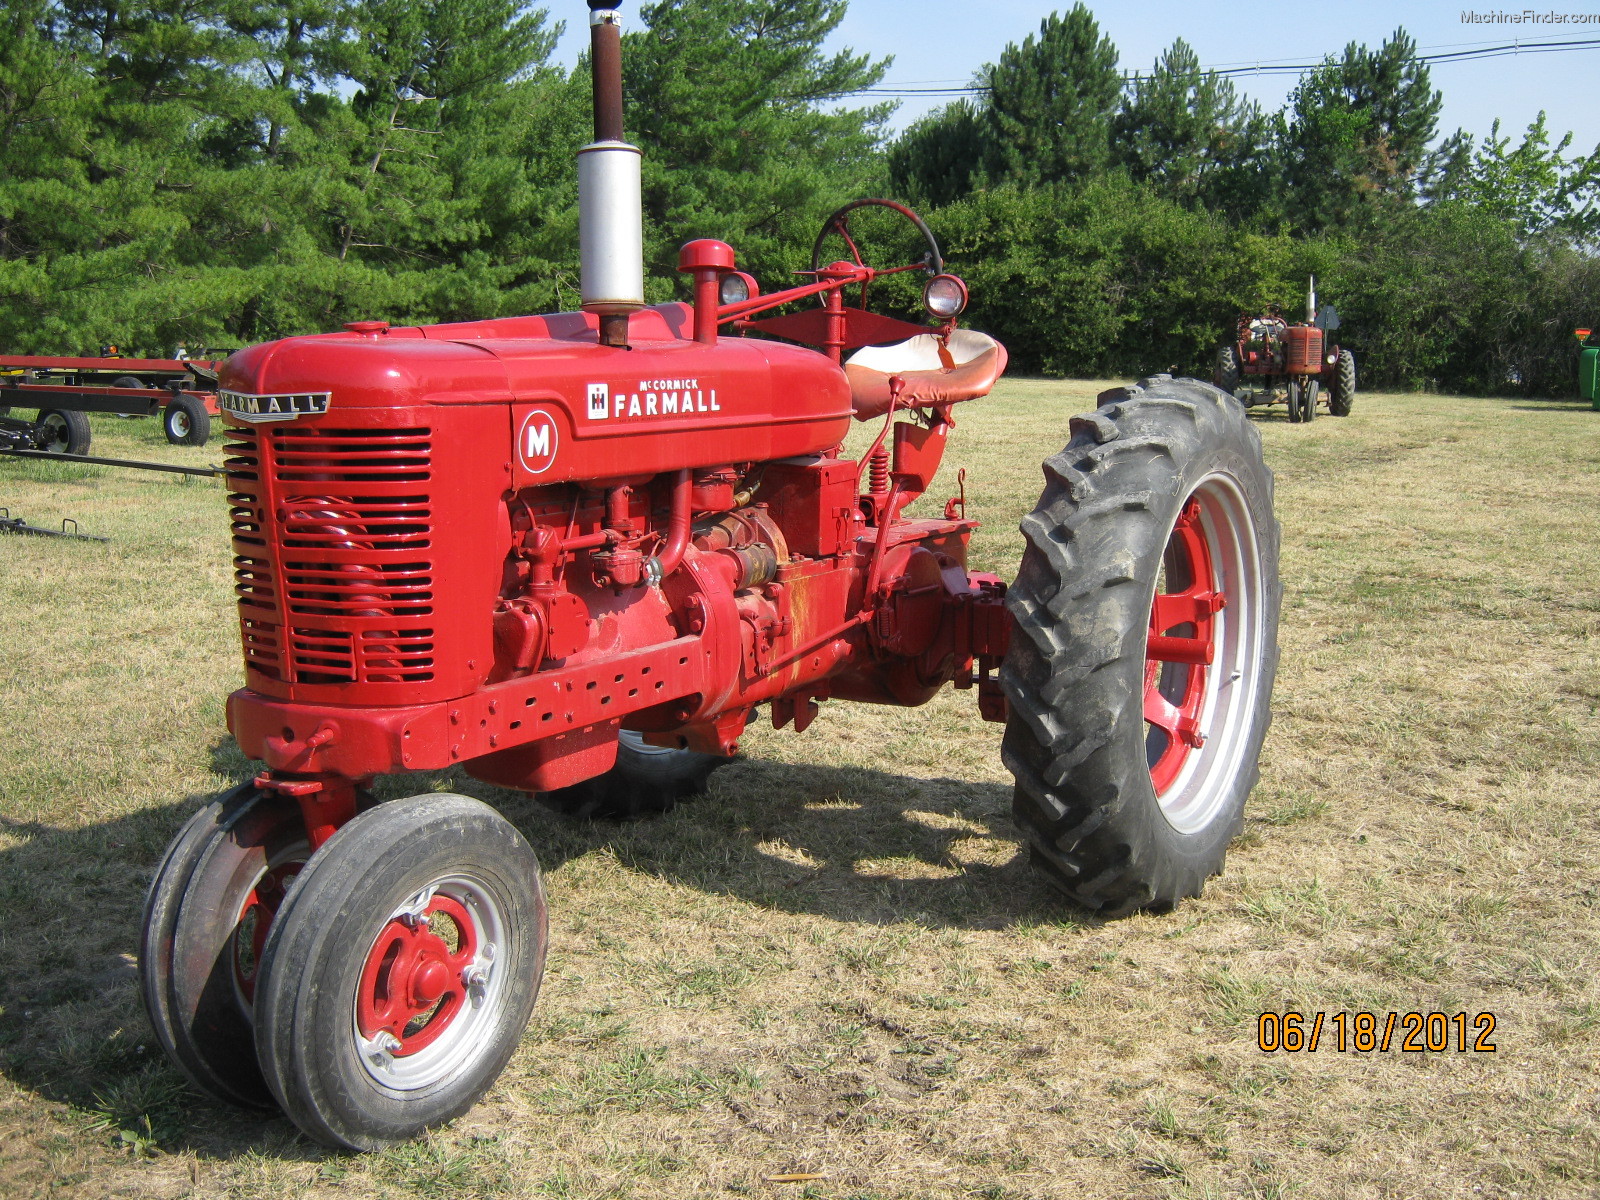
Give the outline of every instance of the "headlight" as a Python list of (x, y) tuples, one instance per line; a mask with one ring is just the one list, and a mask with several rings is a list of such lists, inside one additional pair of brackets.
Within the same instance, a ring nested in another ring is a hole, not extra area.
[(1328, 355), (1326, 361), (1328, 365), (1335, 365), (1337, 362), (1337, 355)]
[(742, 272), (725, 272), (719, 279), (719, 304), (726, 305), (740, 303), (760, 293), (752, 277)]
[(942, 273), (930, 279), (924, 287), (924, 303), (928, 312), (935, 317), (946, 318), (953, 317), (963, 311), (967, 304), (968, 294), (966, 286), (959, 277)]

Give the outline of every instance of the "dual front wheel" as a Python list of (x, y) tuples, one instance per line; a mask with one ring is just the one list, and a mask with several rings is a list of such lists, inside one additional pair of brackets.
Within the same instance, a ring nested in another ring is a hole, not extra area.
[(196, 1086), (221, 1100), (257, 1107), (277, 1105), (307, 1134), (329, 1146), (369, 1150), (404, 1140), (471, 1107), (505, 1067), (529, 1018), (543, 972), (547, 917), (537, 859), (519, 832), (485, 804), (459, 795), (428, 795), (387, 803), (357, 815), (312, 855), (296, 805), (248, 786), (226, 794), (196, 815), (174, 841), (150, 888), (140, 962), (146, 1007), (163, 1047)]
[(1310, 423), (1315, 417), (1320, 388), (1318, 381), (1312, 380), (1302, 383), (1290, 379), (1286, 389), (1287, 395), (1286, 400), (1289, 422), (1294, 423)]

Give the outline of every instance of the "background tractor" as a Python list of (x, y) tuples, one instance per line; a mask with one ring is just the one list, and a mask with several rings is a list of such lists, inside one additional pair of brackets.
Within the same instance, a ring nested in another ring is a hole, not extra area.
[[(372, 321), (236, 352), (219, 369), (245, 685), (227, 703), (229, 729), (261, 772), (203, 807), (176, 836), (150, 887), (141, 948), (142, 995), (162, 1046), (198, 1088), (227, 1102), (280, 1108), (309, 1136), (335, 1147), (390, 1145), (467, 1110), (494, 1080), (516, 1047), (539, 988), (546, 943), (545, 903), (535, 851), (494, 808), (461, 795), (425, 794), (375, 804), (367, 788), (376, 776), (457, 767), (578, 816), (627, 817), (662, 811), (695, 791), (731, 756), (760, 705), (778, 728), (806, 729), (824, 701), (920, 706), (947, 685), (972, 690), (983, 716), (1006, 725), (999, 753), (1016, 777), (1015, 816), (1047, 881), (1105, 915), (1173, 906), (1220, 870), (1256, 775), (1276, 663), (1278, 526), (1258, 435), (1237, 402), (1207, 384), (1161, 376), (1104, 394), (1099, 410), (1071, 419), (1065, 449), (1045, 461), (1043, 496), (1022, 522), (1027, 547), (1014, 582), (968, 570), (964, 499), (906, 513), (932, 486), (960, 405), (986, 394), (1005, 368), (1005, 349), (956, 324), (967, 297), (922, 219), (892, 201), (858, 200), (826, 220), (803, 283), (763, 296), (723, 241), (695, 239), (679, 255), (694, 301), (644, 306), (639, 152), (622, 140), (619, 15), (602, 6), (591, 13), (596, 139), (579, 153), (583, 311), (403, 329)], [(911, 262), (877, 265), (850, 225), (865, 210), (904, 219), (922, 246)], [(902, 272), (924, 278), (925, 325), (866, 310), (866, 285)], [(862, 458), (843, 454), (852, 419), (877, 430)]]
[(1216, 386), (1239, 399), (1247, 407), (1285, 402), (1290, 422), (1309, 422), (1315, 417), (1318, 403), (1324, 401), (1331, 416), (1349, 416), (1356, 391), (1356, 366), (1352, 353), (1334, 343), (1328, 335), (1340, 328), (1338, 315), (1330, 304), (1317, 309), (1314, 277), (1308, 284), (1305, 322), (1290, 325), (1274, 305), (1260, 315), (1240, 314), (1234, 341), (1219, 348), (1214, 376)]

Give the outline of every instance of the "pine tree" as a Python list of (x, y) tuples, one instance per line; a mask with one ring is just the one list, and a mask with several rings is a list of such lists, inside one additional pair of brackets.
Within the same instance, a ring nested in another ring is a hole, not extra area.
[(1117, 52), (1109, 38), (1102, 36), (1093, 14), (1080, 2), (1064, 17), (1053, 13), (1042, 22), (1037, 39), (1031, 35), (1019, 46), (1011, 44), (983, 74), (988, 91), (989, 148), (987, 166), (992, 177), (1032, 184), (1086, 178), (1104, 170), (1110, 160), (1110, 130), (1122, 89)]
[(695, 236), (717, 237), (734, 244), (744, 266), (767, 279), (798, 266), (822, 218), (832, 208), (876, 185), (882, 166), (876, 152), (880, 129), (892, 106), (826, 107), (880, 81), (891, 60), (873, 61), (848, 49), (826, 56), (820, 46), (845, 15), (845, 0), (662, 0), (642, 11), (643, 30), (626, 33), (623, 57), (627, 126), (644, 153), (647, 254), (652, 294), (663, 297), (680, 293), (675, 270), (677, 245)]
[(1435, 131), (1443, 95), (1431, 88), (1428, 67), (1417, 58), (1415, 42), (1401, 28), (1375, 52), (1351, 42), (1338, 60), (1330, 58), (1307, 76), (1293, 94), (1281, 154), (1288, 164), (1290, 215), (1300, 227), (1314, 230), (1347, 225), (1364, 202), (1413, 198)]
[(1081, 2), (1064, 17), (1054, 13), (1042, 21), (1039, 34), (1006, 46), (997, 63), (986, 64), (973, 81), (982, 98), (976, 101), (960, 100), (911, 125), (887, 151), (889, 177), (897, 193), (928, 204), (949, 204), (981, 186), (1014, 182), (1027, 186), (1093, 177), (1106, 169), (1111, 159), (1111, 123), (1123, 87), (1115, 48)]
[(991, 157), (985, 110), (967, 99), (960, 99), (913, 123), (887, 148), (886, 163), (892, 193), (913, 203), (940, 206), (959, 200), (970, 192), (984, 176), (986, 163)]
[(1112, 124), (1113, 159), (1137, 181), (1150, 183), (1161, 194), (1184, 203), (1204, 205), (1236, 217), (1256, 212), (1270, 195), (1269, 123), (1254, 102), (1239, 98), (1231, 81), (1212, 72), (1202, 72), (1196, 52), (1180, 38), (1158, 59), (1150, 76), (1138, 76)]
[(73, 253), (86, 238), (101, 235), (104, 226), (86, 217), (84, 198), (90, 184), (79, 148), (93, 137), (94, 117), (102, 102), (96, 76), (65, 52), (61, 28), (45, 0), (16, 0), (0, 13), (0, 345), (13, 352), (43, 351), (55, 295), (49, 271), (53, 259)]

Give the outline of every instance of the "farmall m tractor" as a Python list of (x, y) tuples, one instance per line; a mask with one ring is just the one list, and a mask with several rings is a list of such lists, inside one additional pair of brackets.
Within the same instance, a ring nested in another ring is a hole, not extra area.
[[(366, 789), (376, 775), (463, 767), (477, 779), (538, 794), (558, 810), (604, 818), (651, 813), (699, 790), (762, 705), (776, 727), (804, 731), (824, 700), (919, 706), (948, 684), (974, 691), (983, 716), (1006, 725), (1001, 754), (1016, 778), (1015, 815), (1047, 880), (1078, 902), (1109, 915), (1174, 905), (1219, 871), (1257, 772), (1276, 660), (1278, 526), (1258, 438), (1238, 402), (1205, 384), (1162, 376), (1106, 394), (1050, 459), (1013, 583), (965, 568), (971, 521), (958, 498), (925, 517), (902, 512), (932, 484), (960, 405), (985, 394), (1005, 367), (1003, 347), (955, 322), (967, 296), (922, 221), (899, 205), (863, 200), (831, 216), (823, 233), (851, 247), (851, 259), (818, 263), (799, 285), (762, 297), (722, 241), (692, 240), (680, 252), (693, 303), (643, 305), (639, 152), (622, 141), (618, 14), (606, 6), (591, 13), (597, 140), (579, 153), (583, 312), (417, 328), (373, 322), (241, 350), (220, 368), (245, 687), (228, 701), (228, 727), (261, 772), (198, 811), (174, 840), (149, 890), (141, 957), (144, 1000), (163, 1047), (199, 1089), (228, 1102), (281, 1109), (314, 1140), (352, 1149), (388, 1145), (466, 1111), (502, 1071), (531, 1015), (546, 953), (546, 910), (535, 853), (513, 826), (478, 799), (431, 793), (376, 804)], [(915, 262), (885, 266), (864, 262), (848, 222), (863, 205), (899, 213), (927, 245)], [(909, 324), (845, 303), (845, 294), (893, 272), (923, 272), (929, 324)], [(851, 419), (876, 423), (871, 449), (859, 461), (842, 455)]]
[(1305, 323), (1289, 324), (1274, 305), (1261, 315), (1240, 314), (1235, 341), (1219, 348), (1214, 376), (1215, 386), (1237, 397), (1247, 408), (1285, 402), (1290, 422), (1309, 422), (1314, 419), (1319, 401), (1324, 399), (1331, 416), (1349, 416), (1356, 393), (1356, 366), (1352, 352), (1333, 343), (1328, 336), (1339, 328), (1339, 318), (1331, 305), (1317, 309), (1314, 278), (1308, 285)]

